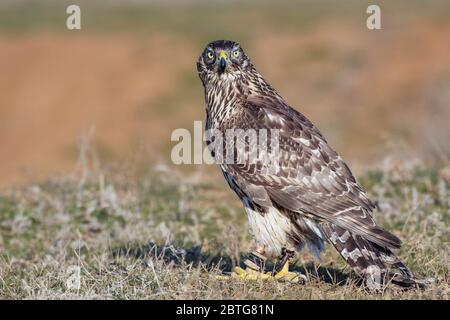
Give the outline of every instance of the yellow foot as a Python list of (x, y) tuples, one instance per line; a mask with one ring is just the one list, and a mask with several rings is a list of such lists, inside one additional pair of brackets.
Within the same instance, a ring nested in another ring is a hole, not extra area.
[(257, 280), (275, 280), (288, 282), (293, 283), (303, 283), (307, 280), (306, 276), (300, 273), (294, 272), (290, 272), (288, 269), (288, 263), (286, 263), (280, 271), (274, 275), (270, 272), (261, 272), (254, 270), (250, 268), (243, 269), (240, 267), (236, 267), (233, 271), (230, 276), (218, 276), (217, 278), (222, 280), (226, 280), (231, 278), (254, 281)]
[(281, 270), (273, 276), (274, 279), (279, 280), (296, 283), (300, 282), (305, 283), (307, 282), (307, 277), (303, 274), (296, 272), (289, 271), (289, 264), (287, 261), (283, 266)]

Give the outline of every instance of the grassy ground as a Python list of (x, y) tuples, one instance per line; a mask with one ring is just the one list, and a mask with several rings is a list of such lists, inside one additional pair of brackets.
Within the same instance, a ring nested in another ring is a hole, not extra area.
[[(221, 181), (212, 181), (199, 172), (183, 175), (161, 165), (138, 177), (125, 168), (90, 171), (83, 169), (78, 173), (51, 179), (16, 190), (4, 191), (0, 197), (0, 298), (16, 298), (182, 299), (405, 299), (448, 299), (450, 294), (449, 283), (450, 189), (448, 169), (426, 168), (418, 165), (398, 166), (388, 161), (382, 167), (362, 174), (360, 180), (380, 206), (381, 212), (376, 213), (377, 221), (401, 237), (405, 243), (398, 255), (419, 275), (437, 279), (428, 290), (401, 292), (389, 289), (383, 294), (370, 293), (357, 283), (356, 278), (332, 249), (328, 248), (320, 264), (304, 251), (297, 258), (296, 269), (308, 273), (310, 280), (306, 285), (273, 282), (267, 283), (217, 280), (215, 276), (241, 262), (251, 244), (247, 231), (245, 215), (239, 203)], [(80, 272), (80, 288), (69, 286), (78, 267)]]

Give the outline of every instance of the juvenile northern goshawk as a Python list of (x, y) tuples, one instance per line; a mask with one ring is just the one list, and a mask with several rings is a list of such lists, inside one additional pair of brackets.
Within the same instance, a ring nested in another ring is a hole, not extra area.
[[(217, 130), (224, 133), (230, 129), (278, 130), (278, 161), (229, 162), (221, 161), (220, 165), (226, 180), (242, 201), (248, 216), (249, 228), (258, 246), (246, 261), (247, 270), (236, 268), (235, 273), (242, 275), (259, 273), (273, 277), (288, 276), (287, 266), (295, 251), (307, 245), (313, 253), (318, 254), (323, 250), (325, 241), (331, 243), (353, 270), (369, 284), (378, 288), (389, 282), (405, 287), (420, 286), (422, 282), (390, 251), (401, 247), (400, 239), (377, 225), (371, 214), (375, 207), (340, 156), (331, 148), (317, 127), (302, 114), (289, 106), (258, 72), (239, 44), (233, 41), (219, 40), (208, 44), (197, 61), (198, 73), (204, 87), (206, 106), (206, 130)], [(264, 260), (269, 257), (278, 257), (279, 261), (272, 272), (264, 272)], [(250, 152), (257, 147), (244, 138), (240, 146)], [(217, 158), (216, 149), (210, 146), (213, 156)], [(213, 145), (212, 141), (207, 141), (208, 146)]]

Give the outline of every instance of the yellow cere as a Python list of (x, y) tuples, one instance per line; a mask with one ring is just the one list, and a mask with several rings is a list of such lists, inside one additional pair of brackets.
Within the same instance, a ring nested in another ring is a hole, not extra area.
[(228, 59), (228, 57), (225, 51), (221, 51), (219, 55), (219, 61), (222, 57), (223, 58), (226, 60)]

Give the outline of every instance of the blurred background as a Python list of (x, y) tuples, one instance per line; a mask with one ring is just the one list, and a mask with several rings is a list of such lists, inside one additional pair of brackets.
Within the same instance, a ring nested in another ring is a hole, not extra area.
[[(75, 169), (84, 140), (90, 140), (101, 163), (131, 163), (142, 170), (161, 162), (170, 164), (171, 132), (176, 128), (193, 129), (193, 120), (204, 120), (203, 90), (196, 73), (196, 60), (207, 42), (217, 39), (232, 39), (240, 42), (259, 70), (289, 103), (308, 117), (320, 128), (332, 145), (353, 168), (365, 168), (390, 157), (401, 160), (415, 159), (436, 164), (449, 163), (450, 154), (450, 1), (420, 1), (243, 1), (75, 1), (81, 8), (81, 30), (69, 31), (66, 27), (66, 9), (73, 1), (35, 1), (1, 0), (0, 9), (0, 186), (8, 186)], [(366, 28), (367, 8), (371, 3), (381, 6), (382, 30), (371, 31)], [(206, 166), (207, 170), (219, 175), (218, 171)]]

